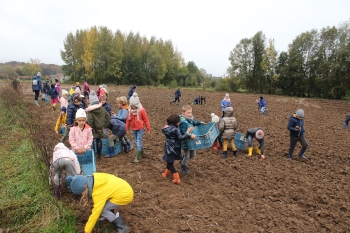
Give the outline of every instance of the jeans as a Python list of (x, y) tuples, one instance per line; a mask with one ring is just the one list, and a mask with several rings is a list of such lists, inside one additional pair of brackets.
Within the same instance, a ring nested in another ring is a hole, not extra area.
[(141, 151), (142, 149), (142, 140), (144, 132), (144, 129), (140, 129), (142, 130), (133, 130), (133, 134), (135, 143), (136, 143), (136, 147), (137, 151)]
[(65, 126), (64, 134), (63, 135), (61, 139), (61, 141), (63, 144), (68, 136), (69, 138), (70, 127), (69, 126)]
[(196, 155), (196, 151), (194, 150), (184, 150), (184, 154), (183, 159), (181, 163), (183, 165), (187, 165), (188, 161), (189, 160), (195, 157)]
[(265, 108), (267, 107), (262, 107), (261, 106), (260, 111), (263, 116), (265, 112)]

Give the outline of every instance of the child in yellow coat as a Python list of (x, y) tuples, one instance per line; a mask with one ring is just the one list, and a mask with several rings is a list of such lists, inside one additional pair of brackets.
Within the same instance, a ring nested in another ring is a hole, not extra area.
[(66, 110), (67, 110), (65, 106), (62, 106), (60, 110), (60, 114), (56, 122), (55, 128), (55, 132), (58, 134), (63, 134), (64, 132), (65, 127), (64, 127), (66, 124), (66, 115), (67, 117)]

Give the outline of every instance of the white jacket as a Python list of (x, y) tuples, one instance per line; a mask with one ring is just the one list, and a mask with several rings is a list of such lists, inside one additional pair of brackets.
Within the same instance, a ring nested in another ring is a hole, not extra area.
[(81, 172), (81, 170), (79, 162), (75, 153), (64, 145), (63, 143), (58, 143), (54, 148), (53, 154), (53, 158), (52, 163), (61, 158), (71, 159), (73, 161), (76, 173), (76, 174), (80, 174)]

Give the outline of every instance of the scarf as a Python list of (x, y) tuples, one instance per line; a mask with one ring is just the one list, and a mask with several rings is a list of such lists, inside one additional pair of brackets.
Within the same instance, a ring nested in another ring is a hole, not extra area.
[(226, 98), (225, 96), (224, 100), (228, 102), (230, 102), (230, 98)]
[(129, 110), (129, 108), (128, 104), (124, 104), (126, 105), (123, 105), (119, 108), (121, 109), (125, 109)]
[(131, 118), (131, 114), (136, 115), (137, 117), (137, 121), (140, 121), (139, 116), (140, 111), (143, 109), (141, 102), (138, 107), (136, 108), (138, 109), (131, 109), (130, 105), (128, 109), (129, 110), (128, 113), (128, 120), (132, 119)]

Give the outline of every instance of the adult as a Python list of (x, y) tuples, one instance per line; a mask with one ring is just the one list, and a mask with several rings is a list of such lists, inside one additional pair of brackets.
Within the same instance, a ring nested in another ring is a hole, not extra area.
[(175, 92), (174, 94), (175, 96), (173, 101), (170, 101), (170, 103), (175, 102), (175, 104), (177, 100), (178, 102), (177, 106), (178, 105), (179, 107), (180, 103), (181, 92), (179, 87)]
[(289, 159), (292, 159), (293, 153), (294, 150), (297, 143), (298, 142), (300, 142), (302, 146), (301, 151), (300, 149), (299, 155), (301, 158), (306, 159), (306, 157), (304, 154), (308, 146), (307, 140), (306, 139), (304, 135), (305, 130), (304, 127), (304, 113), (303, 109), (298, 109), (295, 114), (291, 114), (288, 125), (287, 127), (290, 132), (290, 144), (288, 156)]
[(134, 86), (133, 84), (130, 88), (130, 91), (129, 89), (127, 100), (129, 100), (133, 94), (136, 88), (135, 84)]
[(32, 89), (35, 94), (34, 104), (38, 106), (41, 106), (38, 103), (38, 98), (40, 90), (42, 92), (43, 92), (42, 89), (41, 73), (39, 71), (36, 76), (33, 77), (32, 82)]
[(224, 114), (227, 107), (232, 107), (229, 94), (227, 93), (226, 93), (224, 98), (221, 102), (222, 112), (222, 117), (224, 117)]

